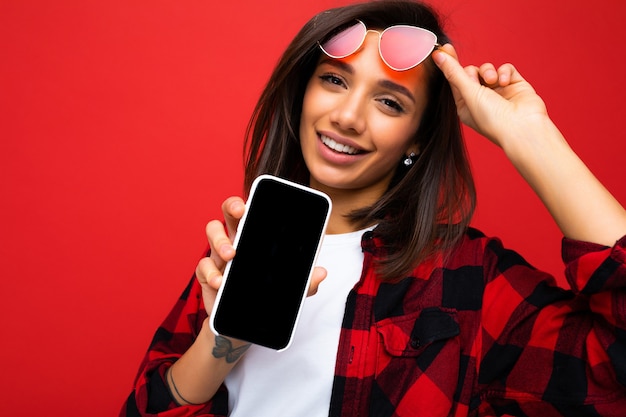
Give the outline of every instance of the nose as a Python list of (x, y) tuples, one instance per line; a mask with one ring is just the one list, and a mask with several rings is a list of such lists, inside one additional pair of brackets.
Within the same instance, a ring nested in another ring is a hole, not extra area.
[(348, 131), (352, 131), (356, 133), (361, 133), (365, 130), (366, 120), (365, 114), (366, 110), (366, 101), (363, 95), (357, 91), (353, 90), (346, 93), (339, 98), (336, 105), (330, 114), (330, 121), (341, 130)]

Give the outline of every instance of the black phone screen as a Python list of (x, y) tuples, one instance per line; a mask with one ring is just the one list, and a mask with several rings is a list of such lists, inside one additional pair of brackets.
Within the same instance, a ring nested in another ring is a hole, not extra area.
[(258, 178), (252, 190), (238, 235), (235, 240), (236, 254), (226, 269), (224, 283), (213, 313), (213, 328), (217, 333), (278, 350), (285, 349), (290, 343), (301, 307), (306, 295), (309, 279), (326, 225), (331, 203), (327, 196), (279, 179), (265, 175)]

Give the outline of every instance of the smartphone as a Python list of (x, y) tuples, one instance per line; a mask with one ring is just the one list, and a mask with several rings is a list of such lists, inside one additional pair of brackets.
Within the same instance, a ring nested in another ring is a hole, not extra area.
[(306, 297), (313, 269), (327, 225), (331, 208), (331, 199), (320, 191), (274, 176), (265, 174), (256, 178), (252, 185), (243, 216), (240, 221), (234, 241), (236, 253), (233, 259), (226, 265), (222, 284), (218, 291), (216, 301), (211, 314), (210, 325), (215, 334), (234, 338), (280, 351), (287, 349), (292, 340), (302, 306)]

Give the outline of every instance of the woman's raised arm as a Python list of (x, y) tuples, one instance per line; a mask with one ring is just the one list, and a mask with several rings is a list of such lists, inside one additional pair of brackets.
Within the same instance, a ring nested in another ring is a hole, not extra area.
[(549, 117), (544, 102), (511, 63), (495, 68), (490, 62), (477, 66), (462, 67), (458, 62), (454, 48), (448, 44), (433, 53), (433, 59), (451, 84), (461, 121), (502, 148), (508, 158), (540, 198), (566, 237), (611, 246), (621, 237), (626, 235), (626, 212), (623, 207), (597, 179), (575, 153)]

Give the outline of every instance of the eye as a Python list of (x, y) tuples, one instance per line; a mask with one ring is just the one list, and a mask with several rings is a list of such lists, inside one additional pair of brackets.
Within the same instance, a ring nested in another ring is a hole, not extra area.
[(378, 101), (395, 113), (405, 113), (405, 109), (397, 100), (389, 98), (382, 98), (378, 100)]
[(320, 80), (324, 83), (340, 86), (345, 87), (345, 83), (342, 78), (336, 75), (331, 73), (326, 73), (328, 74), (323, 74), (319, 76)]

